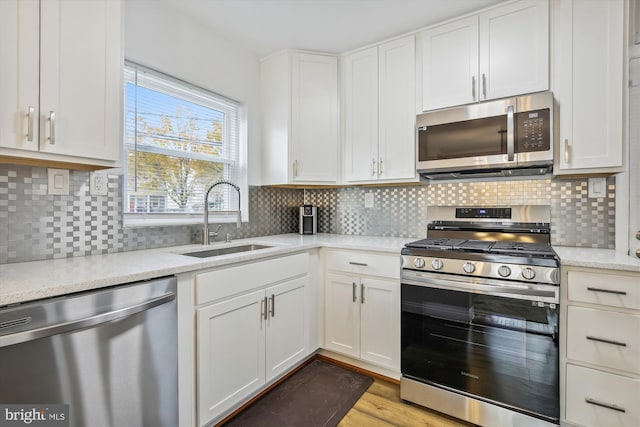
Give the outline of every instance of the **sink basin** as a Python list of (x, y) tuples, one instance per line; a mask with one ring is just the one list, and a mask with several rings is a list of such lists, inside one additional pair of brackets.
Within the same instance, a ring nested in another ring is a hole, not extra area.
[(269, 248), (273, 247), (271, 246), (255, 244), (247, 244), (247, 245), (228, 247), (206, 250), (187, 253), (183, 254), (183, 255), (201, 258), (204, 258), (217, 256), (235, 253), (251, 251)]

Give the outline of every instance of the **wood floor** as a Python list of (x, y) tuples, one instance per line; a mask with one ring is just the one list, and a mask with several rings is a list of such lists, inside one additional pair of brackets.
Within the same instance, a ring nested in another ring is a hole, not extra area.
[(445, 427), (466, 427), (471, 425), (439, 413), (430, 411), (417, 405), (403, 403), (401, 399), (398, 385), (376, 378), (374, 382), (337, 426), (342, 427), (359, 427), (406, 426)]

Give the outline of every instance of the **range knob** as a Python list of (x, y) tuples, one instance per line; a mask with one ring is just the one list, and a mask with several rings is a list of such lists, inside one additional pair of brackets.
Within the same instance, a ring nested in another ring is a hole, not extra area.
[(442, 269), (444, 265), (442, 260), (438, 259), (433, 259), (431, 263), (431, 265), (434, 270), (438, 270)]
[(522, 270), (522, 275), (525, 279), (530, 280), (532, 280), (535, 276), (536, 274), (534, 269), (527, 267)]
[(465, 262), (463, 265), (463, 269), (466, 273), (470, 274), (474, 272), (476, 269), (476, 265), (470, 262)]
[(424, 268), (425, 264), (425, 262), (423, 258), (415, 258), (414, 261), (414, 265), (416, 268), (420, 268), (420, 269)]
[(505, 265), (501, 265), (498, 269), (497, 271), (500, 276), (503, 277), (508, 277), (511, 273), (511, 268)]

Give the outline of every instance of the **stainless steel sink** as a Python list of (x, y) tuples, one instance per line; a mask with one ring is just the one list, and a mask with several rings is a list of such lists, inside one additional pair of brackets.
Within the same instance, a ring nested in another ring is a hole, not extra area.
[(255, 244), (247, 244), (247, 245), (228, 247), (199, 251), (182, 254), (183, 255), (201, 258), (213, 257), (223, 255), (235, 253), (251, 251), (269, 248), (273, 247), (271, 246)]

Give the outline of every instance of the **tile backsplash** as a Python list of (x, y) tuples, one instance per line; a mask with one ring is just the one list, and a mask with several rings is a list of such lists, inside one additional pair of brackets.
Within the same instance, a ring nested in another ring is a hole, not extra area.
[[(425, 237), (427, 225), (426, 215), (428, 206), (454, 205), (461, 206), (484, 205), (549, 205), (551, 210), (552, 244), (558, 245), (605, 248), (614, 248), (615, 238), (615, 179), (611, 176), (607, 181), (607, 198), (588, 199), (588, 178), (563, 178), (510, 181), (438, 183), (425, 186), (383, 187), (356, 187), (333, 189), (305, 190), (305, 203), (317, 205), (319, 218), (318, 231), (342, 234), (413, 237)], [(364, 208), (365, 193), (373, 193), (374, 208)]]
[[(528, 180), (524, 181), (446, 183), (419, 186), (377, 187), (358, 187), (307, 190), (260, 187), (249, 187), (249, 221), (238, 230), (234, 224), (224, 224), (219, 231), (220, 236), (230, 233), (235, 238), (298, 232), (298, 207), (304, 203), (318, 205), (318, 231), (339, 234), (417, 237), (424, 236), (426, 228), (426, 210), (432, 205), (481, 205), (540, 204), (551, 206), (552, 222), (552, 243), (557, 245), (614, 248), (615, 208), (615, 179), (611, 176), (607, 181), (607, 197), (595, 199), (588, 199), (588, 182), (586, 178)], [(201, 225), (123, 228), (122, 205), (122, 176), (109, 175), (107, 196), (91, 196), (89, 192), (89, 173), (84, 171), (70, 171), (70, 196), (47, 195), (47, 168), (0, 164), (0, 264), (36, 260), (88, 255), (201, 242)], [(364, 208), (365, 193), (373, 193), (374, 208)]]

